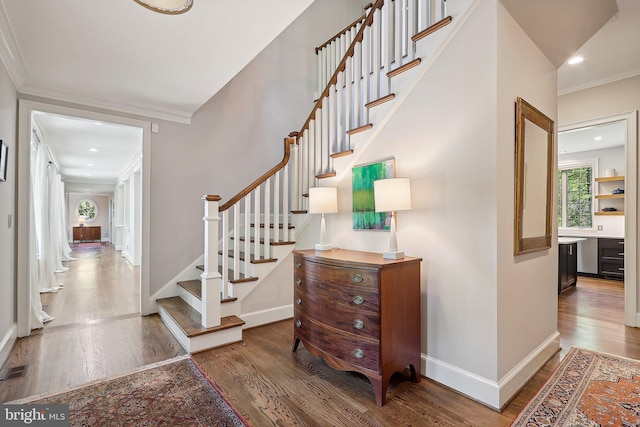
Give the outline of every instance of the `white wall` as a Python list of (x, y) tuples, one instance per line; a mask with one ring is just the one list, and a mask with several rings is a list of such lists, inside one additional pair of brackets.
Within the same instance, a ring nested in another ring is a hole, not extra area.
[[(6, 182), (0, 182), (0, 366), (3, 364), (13, 344), (16, 334), (15, 324), (16, 320), (15, 302), (16, 298), (16, 287), (14, 270), (15, 264), (15, 243), (16, 203), (15, 205), (17, 183), (16, 165), (17, 141), (16, 136), (17, 96), (16, 90), (8, 75), (4, 66), (0, 64), (0, 140), (6, 142), (9, 149), (8, 153), (7, 178)], [(9, 216), (11, 216), (11, 224), (9, 227)]]
[(317, 0), (244, 69), (194, 115), (191, 126), (165, 122), (159, 124), (160, 133), (152, 135), (151, 218), (151, 295), (203, 253), (203, 204), (200, 197), (205, 194), (219, 194), (223, 203), (279, 162), (283, 155), (283, 139), (292, 131), (300, 130), (313, 106), (316, 65), (315, 49), (363, 13), (364, 0), (337, 1), (333, 0)]
[[(426, 358), (426, 375), (493, 407), (500, 407), (541, 363), (538, 357), (521, 363), (556, 332), (557, 249), (513, 258), (515, 99), (520, 95), (555, 119), (555, 70), (524, 34), (496, 0), (482, 1), (469, 19), (358, 161), (359, 165), (395, 157), (398, 176), (412, 178), (412, 209), (398, 214), (398, 244), (407, 255), (421, 257), (422, 313), (422, 351)], [(378, 252), (387, 250), (389, 235), (383, 232), (353, 231), (351, 217), (351, 175), (338, 184), (339, 214), (326, 216), (331, 243), (339, 247)], [(297, 247), (310, 247), (317, 239), (319, 218), (314, 218), (314, 224), (298, 236)]]

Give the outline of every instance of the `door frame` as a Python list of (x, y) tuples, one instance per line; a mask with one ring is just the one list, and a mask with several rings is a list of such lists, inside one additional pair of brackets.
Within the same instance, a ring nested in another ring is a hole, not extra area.
[(638, 305), (637, 299), (638, 295), (638, 245), (638, 229), (637, 224), (638, 214), (637, 210), (638, 188), (637, 184), (638, 172), (637, 147), (637, 109), (628, 112), (596, 118), (559, 126), (558, 132), (617, 121), (624, 121), (626, 125), (625, 159), (626, 161), (624, 210), (625, 224), (624, 299), (624, 311), (625, 325), (633, 327), (640, 325), (640, 316), (637, 311)]
[(151, 314), (152, 308), (150, 301), (150, 267), (149, 263), (150, 237), (150, 182), (151, 164), (150, 159), (151, 137), (151, 123), (146, 121), (42, 102), (19, 99), (18, 112), (18, 141), (17, 180), (18, 184), (17, 207), (16, 279), (17, 285), (17, 335), (20, 337), (29, 336), (32, 326), (31, 320), (30, 258), (36, 254), (30, 243), (33, 218), (31, 212), (31, 146), (32, 112), (42, 112), (137, 127), (142, 129), (142, 246), (140, 274), (140, 315)]

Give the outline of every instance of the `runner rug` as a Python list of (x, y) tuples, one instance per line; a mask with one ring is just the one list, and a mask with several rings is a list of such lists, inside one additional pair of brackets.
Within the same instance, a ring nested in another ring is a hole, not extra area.
[(550, 379), (529, 403), (512, 424), (513, 427), (560, 426), (640, 426), (640, 361), (572, 347)]
[(246, 421), (235, 410), (212, 383), (208, 380), (190, 358), (183, 358), (112, 379), (96, 382), (61, 393), (45, 397), (30, 398), (10, 403), (47, 404), (68, 404), (70, 426), (104, 426), (108, 425), (159, 426), (247, 426)]

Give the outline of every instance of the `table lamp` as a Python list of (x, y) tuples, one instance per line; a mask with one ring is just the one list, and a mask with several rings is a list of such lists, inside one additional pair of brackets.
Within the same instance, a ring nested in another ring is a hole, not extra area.
[(321, 221), (321, 229), (320, 242), (315, 245), (316, 250), (331, 250), (331, 244), (327, 243), (326, 234), (325, 213), (334, 213), (338, 212), (337, 205), (337, 189), (333, 187), (316, 187), (314, 188), (309, 188), (309, 207), (308, 212), (311, 214), (322, 214)]
[(390, 231), (389, 250), (383, 253), (383, 258), (390, 259), (400, 259), (404, 258), (404, 252), (398, 250), (396, 231), (395, 212), (402, 210), (407, 210), (411, 209), (410, 182), (409, 178), (392, 178), (374, 181), (374, 200), (376, 212), (391, 212), (391, 218)]

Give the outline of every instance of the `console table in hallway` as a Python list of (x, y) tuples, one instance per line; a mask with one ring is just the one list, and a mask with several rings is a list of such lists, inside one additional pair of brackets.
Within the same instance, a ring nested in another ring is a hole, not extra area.
[(98, 241), (99, 243), (101, 240), (101, 226), (85, 226), (81, 227), (73, 227), (73, 243), (76, 243), (78, 240), (80, 243), (89, 241), (90, 242)]

